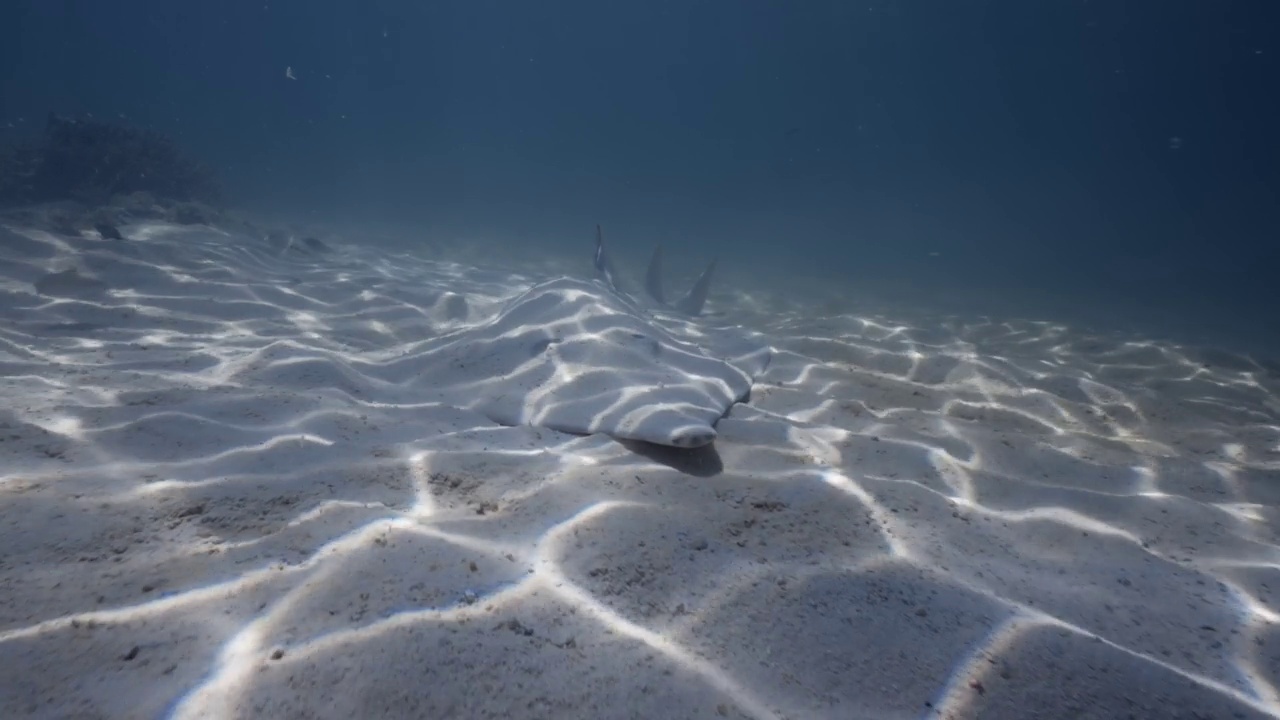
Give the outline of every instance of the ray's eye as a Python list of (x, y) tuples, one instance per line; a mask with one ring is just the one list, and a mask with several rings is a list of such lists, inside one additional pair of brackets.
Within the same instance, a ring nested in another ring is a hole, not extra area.
[(534, 343), (530, 350), (530, 356), (534, 357), (543, 353), (552, 345), (559, 341), (552, 338), (547, 338)]
[(630, 337), (633, 341), (638, 341), (639, 345), (652, 355), (656, 357), (661, 351), (661, 346), (658, 340), (650, 337), (644, 334), (636, 333), (629, 333)]

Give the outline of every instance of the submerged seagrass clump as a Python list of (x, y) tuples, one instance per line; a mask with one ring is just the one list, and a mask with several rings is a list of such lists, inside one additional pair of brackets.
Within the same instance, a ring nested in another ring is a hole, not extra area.
[(207, 167), (182, 153), (168, 137), (156, 131), (119, 125), (86, 118), (62, 118), (51, 113), (39, 140), (22, 142), (0, 150), (0, 205), (15, 205), (72, 200), (88, 204), (102, 203), (116, 196), (145, 193), (166, 201), (215, 203), (220, 193), (212, 173)]

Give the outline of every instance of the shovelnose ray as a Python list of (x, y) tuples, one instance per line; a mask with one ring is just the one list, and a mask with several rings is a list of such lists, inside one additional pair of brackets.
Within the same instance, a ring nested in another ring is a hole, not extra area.
[[(558, 277), (539, 282), (513, 294), (491, 316), (412, 344), (391, 357), (374, 361), (341, 360), (334, 383), (346, 383), (348, 374), (372, 378), (394, 403), (432, 403), (472, 410), (503, 426), (535, 426), (578, 435), (605, 434), (618, 439), (686, 449), (705, 447), (718, 439), (717, 424), (736, 404), (748, 402), (756, 380), (769, 366), (773, 349), (763, 334), (734, 323), (730, 318), (690, 317), (614, 289), (615, 273), (599, 241), (594, 263), (604, 278)], [(281, 373), (298, 373), (296, 364), (279, 363), (277, 354), (293, 351), (279, 342), (243, 364), (235, 376), (236, 382), (269, 385), (284, 382)], [(698, 311), (706, 296), (704, 280), (679, 306)]]
[[(708, 265), (685, 296), (672, 305), (666, 301), (662, 280), (662, 268), (663, 252), (660, 244), (654, 250), (646, 273), (644, 288), (649, 297), (664, 308), (671, 308), (688, 315), (695, 316), (700, 315), (705, 305), (716, 263), (715, 259)], [(596, 247), (594, 261), (597, 271), (615, 292), (626, 294), (619, 283), (617, 274), (605, 250), (601, 226), (596, 224)]]

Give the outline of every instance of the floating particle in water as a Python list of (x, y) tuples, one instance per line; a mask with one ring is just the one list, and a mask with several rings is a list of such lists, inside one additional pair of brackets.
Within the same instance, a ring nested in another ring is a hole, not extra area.
[(1183, 138), (1175, 136), (1169, 138), (1169, 148), (1172, 150), (1178, 150), (1182, 148), (1183, 144)]

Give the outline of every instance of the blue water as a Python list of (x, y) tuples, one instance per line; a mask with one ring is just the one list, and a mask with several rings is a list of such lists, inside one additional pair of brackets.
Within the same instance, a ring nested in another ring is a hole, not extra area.
[(869, 294), (962, 311), (1126, 328), (1272, 354), (1280, 344), (1279, 204), (1280, 52), (1275, 36), (1280, 10), (1273, 2), (1014, 0), (957, 2), (698, 0), (394, 1), (270, 0), (211, 2), (64, 0), (6, 0), (0, 7), (0, 143), (38, 134), (48, 113), (109, 119), (164, 131), (217, 170), (233, 207), (320, 222), (391, 222), (437, 237), (485, 237), (553, 252), (588, 247), (596, 221), (622, 237), (682, 247), (699, 265), (708, 255), (801, 285), (811, 279)]

